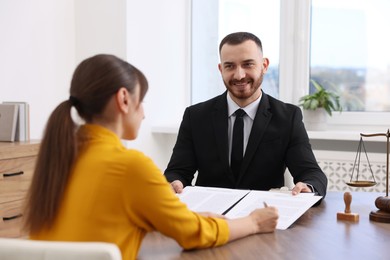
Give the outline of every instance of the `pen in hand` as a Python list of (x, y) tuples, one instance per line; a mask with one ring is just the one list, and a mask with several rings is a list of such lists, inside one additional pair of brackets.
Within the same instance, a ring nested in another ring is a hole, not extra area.
[(265, 208), (269, 207), (268, 206), (266, 202), (263, 202)]

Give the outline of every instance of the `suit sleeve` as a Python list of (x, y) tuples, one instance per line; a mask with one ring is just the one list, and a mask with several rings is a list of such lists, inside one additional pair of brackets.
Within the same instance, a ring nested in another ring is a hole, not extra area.
[(191, 109), (187, 108), (184, 113), (182, 122), (181, 123), (176, 143), (173, 149), (172, 155), (164, 174), (166, 178), (169, 182), (176, 180), (180, 180), (183, 184), (185, 186), (191, 185), (195, 173), (197, 169), (197, 162), (194, 149), (192, 134), (190, 110)]
[(319, 166), (311, 147), (307, 133), (302, 120), (302, 113), (299, 108), (295, 108), (295, 111), (293, 115), (293, 123), (291, 131), (290, 142), (288, 146), (286, 158), (286, 164), (294, 179), (294, 183), (300, 182), (304, 182), (312, 185), (317, 193), (322, 196), (326, 196), (327, 178)]

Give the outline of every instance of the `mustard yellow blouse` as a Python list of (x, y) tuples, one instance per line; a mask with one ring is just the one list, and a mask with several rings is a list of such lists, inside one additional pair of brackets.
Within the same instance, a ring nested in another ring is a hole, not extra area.
[(160, 171), (150, 158), (138, 151), (125, 148), (118, 137), (112, 132), (105, 128), (95, 125), (83, 125), (79, 131), (88, 134), (90, 141), (82, 147), (79, 154), (53, 227), (48, 230), (43, 230), (37, 234), (30, 234), (30, 239), (45, 240), (78, 241), (98, 241), (111, 242), (117, 244), (121, 250), (123, 259), (135, 259), (139, 250), (143, 238), (147, 232), (156, 230), (174, 239), (185, 249), (203, 248), (221, 245), (227, 242), (229, 234), (227, 222), (222, 219), (201, 216), (189, 210), (177, 197)]

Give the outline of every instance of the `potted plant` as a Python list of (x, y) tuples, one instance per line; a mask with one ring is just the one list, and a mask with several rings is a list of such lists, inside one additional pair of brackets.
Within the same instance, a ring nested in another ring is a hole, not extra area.
[(315, 80), (311, 79), (310, 82), (317, 89), (314, 93), (306, 95), (300, 98), (300, 102), (299, 105), (303, 108), (304, 114), (304, 121), (308, 130), (324, 130), (326, 126), (326, 119), (327, 115), (332, 116), (332, 111), (342, 111), (342, 108), (340, 104), (340, 98), (338, 94), (330, 90), (325, 89), (324, 87)]

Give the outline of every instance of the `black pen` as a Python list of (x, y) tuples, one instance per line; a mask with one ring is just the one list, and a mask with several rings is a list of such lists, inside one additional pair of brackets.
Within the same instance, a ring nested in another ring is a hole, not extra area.
[(266, 202), (263, 202), (265, 208), (269, 207), (268, 206)]

